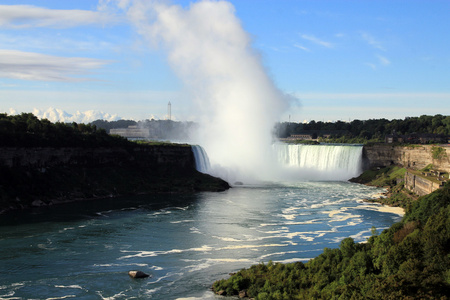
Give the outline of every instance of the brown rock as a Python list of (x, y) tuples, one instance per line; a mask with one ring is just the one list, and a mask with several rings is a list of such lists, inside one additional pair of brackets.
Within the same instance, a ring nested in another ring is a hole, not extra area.
[(239, 298), (244, 298), (248, 297), (247, 292), (247, 290), (243, 290), (239, 292)]

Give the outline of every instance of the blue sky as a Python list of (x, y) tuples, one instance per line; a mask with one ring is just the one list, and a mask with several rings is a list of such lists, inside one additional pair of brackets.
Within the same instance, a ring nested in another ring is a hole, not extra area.
[[(251, 39), (251, 44), (270, 78), (278, 89), (296, 99), (279, 116), (279, 121), (301, 122), (305, 120), (344, 120), (382, 118), (392, 119), (425, 114), (450, 114), (450, 0), (399, 1), (301, 0), (235, 0), (230, 2), (241, 25)], [(167, 47), (158, 43), (158, 38), (150, 41), (130, 19), (130, 9), (140, 3), (132, 0), (83, 0), (71, 1), (49, 0), (0, 0), (0, 111), (9, 113), (32, 112), (53, 119), (88, 121), (94, 118), (130, 118), (138, 120), (150, 118), (166, 118), (168, 101), (172, 102), (172, 115), (178, 120), (194, 120), (198, 118), (186, 87), (186, 82), (168, 61)], [(192, 1), (172, 1), (170, 5), (180, 6), (189, 11)]]

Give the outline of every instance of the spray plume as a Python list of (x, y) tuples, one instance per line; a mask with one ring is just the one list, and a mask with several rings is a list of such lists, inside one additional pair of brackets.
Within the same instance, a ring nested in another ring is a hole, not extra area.
[(220, 165), (229, 174), (224, 174), (216, 169), (213, 173), (230, 181), (235, 180), (268, 179), (266, 175), (271, 173), (270, 156), (273, 126), (288, 107), (289, 98), (278, 90), (264, 69), (259, 55), (252, 47), (250, 38), (235, 15), (235, 9), (231, 3), (224, 1), (202, 1), (191, 4), (186, 8), (160, 1), (122, 1), (118, 2), (120, 8), (127, 7), (127, 14), (139, 33), (148, 40), (151, 45), (163, 47), (167, 53), (169, 64), (185, 84), (196, 111), (201, 130), (198, 142), (207, 150), (212, 165)]

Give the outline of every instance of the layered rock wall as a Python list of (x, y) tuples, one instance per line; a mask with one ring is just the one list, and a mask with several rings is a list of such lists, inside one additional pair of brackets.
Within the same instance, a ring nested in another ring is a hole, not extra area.
[(134, 163), (147, 167), (175, 166), (178, 168), (195, 168), (195, 163), (193, 154), (190, 146), (149, 146), (145, 147), (137, 147), (128, 149), (116, 147), (118, 148), (17, 148), (9, 147), (0, 149), (0, 165), (13, 168), (19, 167), (32, 168), (47, 168), (57, 166), (83, 166), (120, 165)]
[(28, 208), (38, 206), (46, 206), (69, 202), (130, 195), (161, 193), (190, 193), (202, 191), (223, 191), (229, 188), (229, 184), (221, 179), (199, 172), (195, 168), (195, 159), (191, 147), (187, 145), (133, 145), (124, 147), (70, 148), (0, 148), (0, 214), (11, 210)]
[(397, 146), (388, 144), (376, 144), (374, 145), (364, 146), (363, 151), (363, 158), (366, 170), (373, 167), (382, 167), (392, 165), (398, 165), (414, 169), (421, 169), (432, 163), (434, 169), (450, 173), (450, 147), (447, 145), (438, 145), (446, 151), (440, 156), (440, 159), (434, 159), (432, 149), (437, 146), (427, 145)]
[(411, 191), (420, 196), (423, 196), (428, 194), (442, 187), (442, 184), (434, 181), (430, 179), (424, 178), (418, 175), (414, 174), (410, 172), (406, 172), (405, 175), (405, 188), (406, 188)]

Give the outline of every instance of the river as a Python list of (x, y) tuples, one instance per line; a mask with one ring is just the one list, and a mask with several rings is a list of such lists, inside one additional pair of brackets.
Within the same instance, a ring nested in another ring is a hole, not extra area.
[[(68, 204), (15, 213), (0, 217), (0, 299), (216, 299), (209, 289), (215, 280), (226, 278), (229, 273), (254, 264), (271, 260), (280, 262), (307, 261), (321, 253), (324, 247), (335, 248), (344, 237), (352, 237), (358, 242), (363, 242), (370, 236), (372, 225), (381, 230), (400, 220), (401, 214), (384, 211), (380, 205), (364, 203), (360, 200), (375, 197), (382, 189), (347, 182), (315, 181), (316, 182), (276, 183), (235, 187), (225, 192), (184, 195), (173, 194), (126, 197)], [(141, 270), (152, 276), (145, 279), (131, 279), (126, 272), (130, 270)]]

